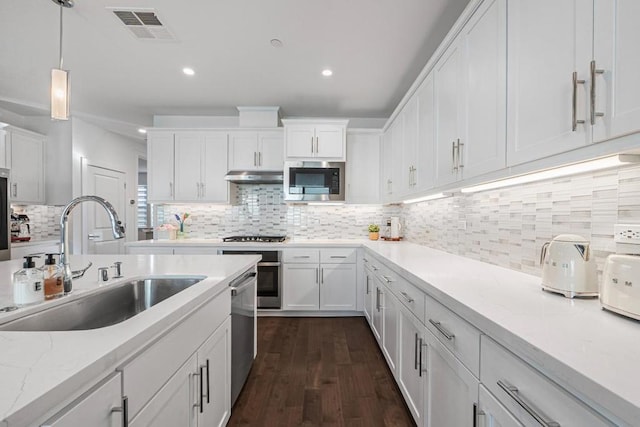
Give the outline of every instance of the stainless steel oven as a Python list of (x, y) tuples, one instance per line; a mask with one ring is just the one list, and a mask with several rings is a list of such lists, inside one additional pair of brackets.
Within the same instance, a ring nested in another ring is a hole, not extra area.
[(252, 254), (261, 255), (262, 259), (257, 265), (258, 270), (257, 277), (257, 308), (264, 309), (280, 309), (281, 307), (281, 256), (281, 251), (273, 251), (267, 250), (263, 251), (257, 250), (227, 249), (222, 251), (222, 254)]

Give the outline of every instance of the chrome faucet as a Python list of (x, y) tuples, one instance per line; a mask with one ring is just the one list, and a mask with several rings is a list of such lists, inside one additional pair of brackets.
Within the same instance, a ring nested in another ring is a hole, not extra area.
[(63, 281), (65, 294), (72, 292), (72, 272), (68, 257), (70, 251), (69, 248), (68, 218), (72, 210), (79, 204), (86, 201), (94, 201), (104, 207), (108, 214), (112, 226), (113, 238), (118, 239), (125, 238), (125, 230), (120, 221), (113, 205), (101, 197), (88, 195), (79, 197), (72, 200), (62, 211), (60, 222), (61, 233), (60, 264), (63, 270)]

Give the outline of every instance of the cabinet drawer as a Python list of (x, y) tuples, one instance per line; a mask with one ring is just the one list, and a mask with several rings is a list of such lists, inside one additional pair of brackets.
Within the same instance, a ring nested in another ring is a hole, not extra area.
[(282, 258), (283, 263), (313, 263), (318, 264), (320, 258), (318, 249), (287, 249), (283, 251)]
[(425, 324), (432, 333), (441, 340), (444, 345), (459, 358), (474, 375), (479, 376), (480, 331), (454, 313), (431, 297), (426, 295)]
[(356, 263), (356, 249), (352, 248), (334, 248), (330, 249), (322, 249), (320, 252), (320, 261), (323, 263), (339, 264), (342, 263)]
[(538, 425), (540, 421), (536, 422), (536, 415), (547, 422), (554, 421), (563, 427), (578, 426), (600, 426), (611, 425), (587, 406), (552, 382), (519, 358), (486, 336), (482, 336), (481, 343), (481, 381), (501, 403), (525, 425)]
[(182, 322), (128, 363), (121, 368), (123, 375), (123, 394), (129, 398), (129, 417), (133, 418), (141, 409), (198, 348), (230, 314), (231, 302), (231, 293), (225, 290)]
[(392, 289), (393, 292), (401, 302), (405, 306), (422, 322), (425, 323), (425, 301), (426, 295), (419, 289), (414, 286), (409, 282), (402, 278), (400, 278), (397, 282), (393, 284)]

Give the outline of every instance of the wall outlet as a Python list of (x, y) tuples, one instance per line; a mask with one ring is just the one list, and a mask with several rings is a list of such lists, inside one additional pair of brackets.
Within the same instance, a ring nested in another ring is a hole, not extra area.
[(635, 244), (640, 245), (640, 224), (614, 224), (614, 241), (617, 243)]

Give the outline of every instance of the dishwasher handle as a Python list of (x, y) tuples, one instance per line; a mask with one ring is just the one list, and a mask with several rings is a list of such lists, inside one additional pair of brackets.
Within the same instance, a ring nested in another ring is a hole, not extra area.
[[(255, 281), (256, 272), (252, 271), (242, 276), (242, 278), (234, 282), (230, 285), (231, 295), (234, 296), (244, 291), (244, 289), (253, 285)], [(237, 284), (237, 282), (241, 282)]]

